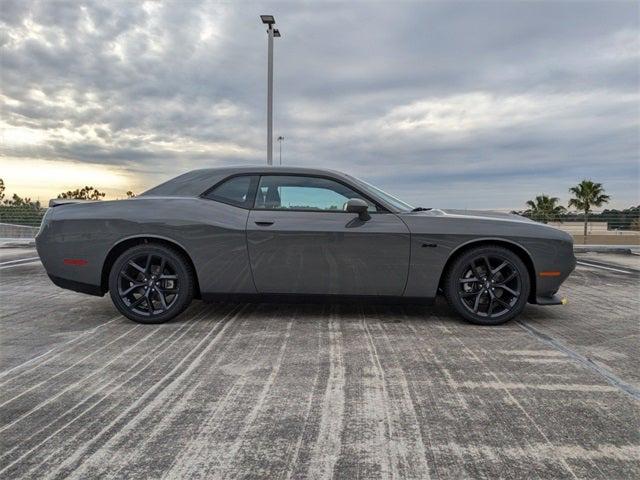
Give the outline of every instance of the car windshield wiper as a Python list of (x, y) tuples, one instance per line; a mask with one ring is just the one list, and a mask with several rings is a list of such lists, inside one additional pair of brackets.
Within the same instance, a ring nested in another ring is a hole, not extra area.
[(432, 209), (433, 208), (417, 207), (410, 211), (414, 212), (427, 211), (428, 211)]

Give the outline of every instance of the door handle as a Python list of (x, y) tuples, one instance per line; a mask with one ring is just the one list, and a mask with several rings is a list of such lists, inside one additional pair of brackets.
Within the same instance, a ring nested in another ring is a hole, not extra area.
[(259, 226), (270, 226), (274, 224), (274, 221), (255, 221), (254, 223)]

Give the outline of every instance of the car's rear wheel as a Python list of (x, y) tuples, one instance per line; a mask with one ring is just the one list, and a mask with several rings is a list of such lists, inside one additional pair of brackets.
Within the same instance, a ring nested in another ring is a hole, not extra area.
[(192, 268), (183, 255), (173, 249), (157, 244), (144, 244), (130, 248), (120, 255), (111, 268), (109, 279), (110, 295), (115, 306), (127, 318), (140, 323), (161, 323), (171, 320), (187, 308), (193, 297), (194, 284)]
[(497, 246), (484, 246), (471, 249), (456, 259), (448, 270), (444, 288), (446, 297), (450, 305), (464, 318), (473, 323), (483, 325), (496, 325), (504, 323), (520, 314), (526, 305), (530, 289), (529, 273), (523, 261), (513, 252), (505, 248)]

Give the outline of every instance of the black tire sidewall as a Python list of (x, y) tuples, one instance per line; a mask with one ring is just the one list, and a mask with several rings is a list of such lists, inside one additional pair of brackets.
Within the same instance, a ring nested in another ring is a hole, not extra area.
[[(451, 307), (460, 315), (468, 321), (480, 325), (497, 325), (505, 323), (520, 314), (526, 305), (529, 296), (531, 285), (528, 269), (519, 256), (513, 252), (505, 248), (496, 246), (486, 246), (472, 249), (462, 255), (454, 261), (448, 273), (445, 288), (446, 297)], [(491, 255), (503, 257), (514, 265), (520, 276), (521, 288), (521, 294), (515, 306), (508, 312), (498, 317), (492, 318), (483, 317), (470, 312), (463, 304), (458, 291), (458, 280), (463, 273), (463, 269), (466, 268), (472, 259), (483, 255)]]
[[(109, 276), (109, 288), (111, 299), (118, 311), (131, 320), (140, 323), (151, 324), (164, 323), (174, 318), (187, 308), (193, 297), (193, 274), (187, 260), (178, 252), (173, 249), (161, 245), (145, 244), (132, 247), (121, 254), (112, 265)], [(118, 294), (118, 277), (123, 266), (131, 259), (146, 253), (166, 256), (175, 266), (180, 286), (180, 294), (176, 302), (165, 312), (159, 315), (149, 316), (140, 315), (130, 311)]]

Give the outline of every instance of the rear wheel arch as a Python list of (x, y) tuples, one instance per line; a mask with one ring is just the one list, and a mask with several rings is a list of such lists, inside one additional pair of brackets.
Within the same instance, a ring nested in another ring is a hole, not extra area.
[(101, 289), (103, 293), (109, 292), (109, 275), (115, 261), (122, 253), (134, 246), (145, 244), (156, 244), (165, 246), (173, 249), (181, 254), (189, 263), (193, 273), (194, 289), (194, 298), (199, 299), (201, 298), (199, 283), (196, 269), (191, 257), (183, 247), (174, 241), (161, 237), (157, 237), (145, 235), (145, 236), (132, 237), (122, 240), (114, 245), (109, 252), (103, 263), (101, 275)]
[(443, 289), (443, 284), (448, 272), (455, 260), (470, 250), (477, 247), (496, 246), (502, 247), (511, 251), (519, 257), (525, 265), (528, 272), (530, 283), (530, 291), (528, 301), (535, 304), (536, 294), (536, 277), (534, 264), (530, 254), (521, 246), (517, 243), (501, 239), (481, 239), (479, 240), (473, 240), (458, 247), (450, 254), (441, 273), (439, 281), (439, 290)]

